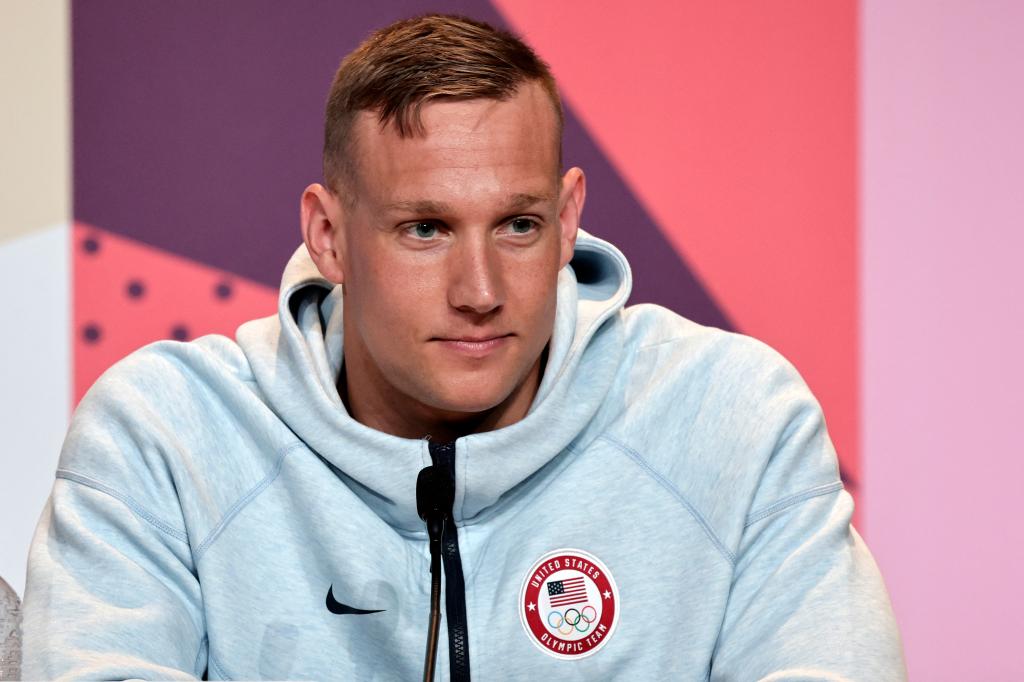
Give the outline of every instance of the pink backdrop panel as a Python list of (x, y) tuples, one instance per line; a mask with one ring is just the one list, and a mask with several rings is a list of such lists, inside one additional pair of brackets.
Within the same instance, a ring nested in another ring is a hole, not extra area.
[(277, 308), (277, 290), (84, 223), (76, 223), (72, 234), (74, 365), (73, 404), (77, 403), (102, 372), (132, 350), (161, 339), (189, 340), (205, 334), (218, 333), (233, 337), (237, 326), (247, 320), (274, 314)]
[(1024, 680), (1024, 585), (1020, 579), (1024, 553), (1024, 528), (1021, 523), (1020, 482), (1024, 476), (1024, 443), (1020, 435), (1024, 374), (1024, 271), (1019, 263), (1024, 252), (1024, 54), (1024, 4), (1017, 2), (944, 2), (867, 0), (863, 7), (863, 215), (865, 479), (866, 509), (871, 545), (887, 579), (904, 637), (912, 680)]
[(777, 348), (797, 366), (822, 404), (849, 483), (857, 482), (859, 438), (856, 212), (857, 19), (855, 2), (663, 2), (625, 10), (620, 3), (569, 0), (557, 3), (499, 0), (495, 4), (552, 65), (565, 95), (624, 178), (740, 331), (756, 336)]

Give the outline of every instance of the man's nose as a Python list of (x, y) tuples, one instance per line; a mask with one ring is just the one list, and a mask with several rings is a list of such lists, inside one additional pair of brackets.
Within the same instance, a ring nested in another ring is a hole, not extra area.
[(462, 240), (454, 249), (453, 258), (449, 265), (449, 304), (460, 311), (479, 314), (487, 314), (499, 308), (504, 302), (504, 290), (500, 263), (496, 248), (486, 237), (473, 236)]

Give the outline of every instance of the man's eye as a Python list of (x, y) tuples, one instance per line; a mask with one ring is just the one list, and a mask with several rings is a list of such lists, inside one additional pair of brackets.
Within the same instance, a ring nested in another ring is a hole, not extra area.
[(437, 235), (437, 226), (432, 223), (426, 222), (419, 222), (412, 226), (409, 231), (416, 237), (420, 239), (431, 239)]
[(536, 227), (535, 221), (527, 218), (516, 218), (510, 222), (510, 229), (512, 233), (519, 234), (527, 234)]

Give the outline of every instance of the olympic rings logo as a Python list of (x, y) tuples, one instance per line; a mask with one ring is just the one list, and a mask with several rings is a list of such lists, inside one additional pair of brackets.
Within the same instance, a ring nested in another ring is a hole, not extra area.
[(593, 606), (587, 605), (581, 611), (572, 607), (568, 608), (564, 613), (558, 610), (553, 610), (548, 613), (547, 622), (549, 627), (565, 637), (574, 632), (585, 633), (590, 629), (591, 625), (597, 618), (597, 611)]

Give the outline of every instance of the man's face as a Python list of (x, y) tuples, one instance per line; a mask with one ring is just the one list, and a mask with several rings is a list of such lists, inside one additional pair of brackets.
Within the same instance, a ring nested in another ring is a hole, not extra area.
[(411, 408), (450, 415), (478, 413), (497, 407), (526, 382), (537, 382), (541, 356), (553, 330), (558, 272), (571, 256), (583, 192), (573, 193), (573, 181), (583, 182), (577, 168), (559, 179), (556, 115), (544, 90), (537, 84), (525, 84), (508, 101), (480, 100), (429, 103), (421, 109), (425, 134), (402, 139), (391, 124), (381, 129), (374, 113), (362, 112), (353, 125), (356, 168), (335, 240), (343, 269), (346, 370), (368, 377), (397, 409)]

